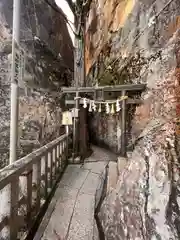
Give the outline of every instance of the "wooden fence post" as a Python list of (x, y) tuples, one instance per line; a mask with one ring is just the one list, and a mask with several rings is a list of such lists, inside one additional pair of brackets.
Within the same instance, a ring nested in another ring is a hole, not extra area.
[[(0, 195), (0, 222), (4, 221), (3, 220), (6, 216), (9, 217), (10, 213), (11, 196), (11, 187), (12, 186), (8, 185), (7, 186), (2, 189), (1, 188)], [(10, 230), (9, 226), (5, 226), (7, 227), (4, 227), (0, 233), (0, 239), (9, 239), (10, 234)]]
[(73, 162), (78, 155), (79, 153), (79, 105), (80, 101), (79, 94), (77, 91), (75, 101), (75, 108), (77, 112), (77, 116), (74, 117), (73, 135), (73, 155), (72, 153), (73, 160)]
[(27, 225), (29, 229), (30, 229), (32, 222), (32, 175), (33, 171), (32, 168), (29, 172), (28, 170), (27, 179)]
[(19, 178), (18, 176), (14, 178), (14, 179), (11, 183), (11, 190), (10, 213), (10, 240), (15, 240), (17, 239), (18, 229), (18, 205), (19, 189)]
[[(126, 155), (126, 143), (127, 145), (126, 138), (126, 99), (124, 99), (123, 101), (122, 99), (122, 104), (121, 119), (121, 154), (124, 158)], [(122, 95), (120, 96), (124, 97), (126, 95), (126, 91), (124, 89), (122, 92)]]

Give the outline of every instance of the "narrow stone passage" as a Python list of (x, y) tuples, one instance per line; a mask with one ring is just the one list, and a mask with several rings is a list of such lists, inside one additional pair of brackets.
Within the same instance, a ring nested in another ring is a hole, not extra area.
[(73, 240), (80, 239), (84, 240), (88, 239), (92, 239), (99, 240), (97, 225), (94, 216), (95, 210), (98, 204), (101, 197), (102, 190), (103, 184), (105, 180), (105, 169), (109, 161), (115, 160), (116, 156), (106, 150), (97, 147), (93, 147), (93, 153), (90, 157), (86, 159), (85, 163), (81, 165), (69, 165), (66, 170), (61, 180), (54, 196), (40, 226), (34, 239), (51, 240)]

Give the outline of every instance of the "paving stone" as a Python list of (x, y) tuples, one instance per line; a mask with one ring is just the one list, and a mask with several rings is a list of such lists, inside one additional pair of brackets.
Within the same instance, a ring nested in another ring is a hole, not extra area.
[(93, 152), (91, 156), (89, 158), (85, 159), (85, 162), (91, 162), (102, 161), (104, 162), (115, 161), (117, 160), (117, 156), (116, 155), (112, 153), (107, 150), (94, 146), (92, 148)]
[(99, 233), (96, 222), (94, 219), (93, 233), (93, 240), (100, 240), (99, 235)]
[[(34, 239), (49, 240), (65, 240), (63, 239), (72, 240), (99, 240), (98, 231), (94, 217), (94, 212), (101, 195), (103, 185), (105, 176), (105, 169), (107, 164), (110, 160), (114, 160), (109, 152), (96, 147), (95, 146), (93, 155), (86, 160), (92, 162), (86, 162), (83, 164), (78, 164), (76, 165), (72, 164), (68, 166), (59, 184), (54, 197), (53, 198), (50, 205), (50, 210), (45, 219), (44, 217), (40, 229), (41, 233), (37, 235), (43, 237)], [(45, 226), (42, 225), (45, 220)], [(68, 234), (67, 239), (66, 236), (67, 232)]]
[[(54, 196), (42, 221), (36, 235), (34, 239), (38, 240), (41, 238), (38, 236), (43, 236), (41, 239), (43, 240), (47, 239), (48, 240), (52, 239), (53, 240), (57, 239), (57, 234), (65, 235), (67, 231), (71, 216), (72, 216), (74, 206), (78, 191), (78, 189), (71, 189), (73, 188), (66, 186), (62, 186), (64, 187), (58, 187), (58, 188)], [(66, 209), (65, 211), (63, 210)], [(43, 234), (44, 231), (44, 235)]]
[(75, 199), (77, 195), (78, 191), (78, 189), (70, 187), (71, 186), (67, 186), (60, 184), (59, 183), (59, 188), (56, 190), (59, 192), (58, 197), (58, 201), (60, 202), (64, 202), (68, 200), (69, 199)]
[(123, 157), (118, 157), (118, 163), (117, 161), (118, 171), (119, 176), (123, 171), (125, 167), (126, 166), (128, 161), (127, 158)]
[[(66, 169), (65, 173), (67, 173), (72, 171), (76, 171), (76, 167), (77, 168), (79, 169), (81, 166), (81, 164), (69, 164), (67, 168)], [(77, 171), (78, 171), (78, 170), (77, 169)]]
[(87, 178), (84, 183), (80, 191), (80, 193), (83, 193), (95, 195), (97, 189), (100, 181), (100, 176), (98, 174), (92, 173), (90, 172), (87, 177)]
[(92, 172), (99, 174), (102, 174), (105, 168), (108, 163), (106, 162), (87, 162), (83, 165), (83, 169), (87, 169), (91, 171)]
[(64, 174), (61, 180), (60, 185), (71, 186), (73, 188), (75, 188), (80, 189), (80, 188), (83, 184), (89, 172), (88, 170), (82, 169), (75, 167), (70, 169), (73, 171), (69, 171), (67, 167), (67, 170)]
[(116, 187), (117, 182), (118, 178), (118, 174), (117, 163), (115, 162), (111, 162), (110, 161), (109, 166), (107, 181), (107, 192), (109, 192)]
[(73, 210), (76, 198), (72, 198), (74, 199), (68, 199), (64, 202), (59, 202), (57, 203), (47, 227), (42, 238), (40, 239), (45, 240), (50, 240), (65, 239), (65, 237), (67, 233), (71, 217), (73, 213)]
[(93, 234), (94, 212), (95, 202), (95, 198), (93, 195), (85, 194), (80, 194), (78, 197), (78, 199), (75, 208), (73, 218), (71, 224), (70, 230), (68, 236), (68, 240), (78, 240), (76, 239), (88, 240), (93, 239)]

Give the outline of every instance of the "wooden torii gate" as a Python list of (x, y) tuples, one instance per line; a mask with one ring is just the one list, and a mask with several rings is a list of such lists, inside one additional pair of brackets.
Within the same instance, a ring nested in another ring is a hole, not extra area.
[[(125, 157), (126, 155), (126, 116), (127, 104), (134, 104), (139, 105), (142, 101), (134, 97), (138, 95), (143, 91), (145, 90), (146, 86), (146, 84), (126, 84), (124, 85), (107, 86), (89, 87), (63, 87), (62, 89), (62, 93), (67, 95), (71, 98), (75, 97), (73, 98), (75, 99), (66, 99), (65, 102), (66, 105), (74, 105), (74, 108), (79, 110), (80, 104), (83, 104), (83, 99), (80, 99), (84, 97), (90, 96), (92, 100), (96, 100), (103, 101), (110, 100), (111, 98), (115, 98), (117, 99), (119, 97), (128, 96), (128, 99), (126, 99), (122, 100), (121, 111), (121, 156)], [(78, 115), (74, 117), (73, 136), (73, 158), (77, 156), (78, 156), (79, 150), (78, 141), (79, 143), (79, 115), (77, 114)]]

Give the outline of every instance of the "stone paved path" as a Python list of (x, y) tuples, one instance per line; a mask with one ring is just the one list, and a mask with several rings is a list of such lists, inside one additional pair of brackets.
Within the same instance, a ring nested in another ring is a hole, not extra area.
[(93, 154), (87, 159), (83, 165), (69, 165), (66, 170), (56, 191), (55, 195), (52, 200), (34, 239), (35, 240), (90, 240), (94, 239), (95, 240), (99, 239), (97, 227), (94, 218), (94, 211), (100, 197), (104, 181), (105, 173), (105, 168), (109, 161), (115, 160), (116, 156), (103, 149), (97, 147), (93, 147)]

